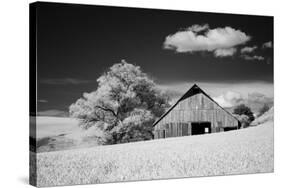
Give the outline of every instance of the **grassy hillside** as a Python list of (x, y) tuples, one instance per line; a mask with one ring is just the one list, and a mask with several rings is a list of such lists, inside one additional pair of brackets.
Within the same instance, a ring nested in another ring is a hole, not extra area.
[(150, 141), (108, 146), (100, 146), (86, 149), (41, 153), (37, 155), (38, 181), (39, 186), (67, 185), (72, 184), (82, 184), (121, 181), (145, 180), (154, 179), (221, 175), (268, 172), (273, 172), (273, 121), (269, 121), (258, 126), (240, 130), (206, 135), (192, 136), (163, 139)]

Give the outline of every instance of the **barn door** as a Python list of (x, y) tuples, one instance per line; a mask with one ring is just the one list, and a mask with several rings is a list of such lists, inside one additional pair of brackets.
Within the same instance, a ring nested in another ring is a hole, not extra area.
[(182, 136), (186, 136), (190, 135), (189, 124), (187, 123), (182, 123)]

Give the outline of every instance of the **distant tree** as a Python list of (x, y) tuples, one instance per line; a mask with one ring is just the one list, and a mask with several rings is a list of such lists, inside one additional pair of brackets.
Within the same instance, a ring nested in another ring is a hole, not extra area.
[(105, 144), (114, 144), (118, 143), (152, 139), (153, 135), (153, 122), (164, 113), (166, 107), (168, 107), (168, 98), (166, 94), (159, 90), (153, 80), (149, 78), (147, 74), (143, 73), (140, 67), (128, 63), (122, 60), (121, 63), (115, 64), (106, 72), (97, 79), (98, 85), (97, 90), (90, 93), (84, 93), (82, 98), (79, 99), (69, 107), (70, 116), (80, 119), (80, 126), (85, 129), (87, 129), (94, 126), (103, 132), (103, 139)]
[(244, 114), (240, 115), (237, 114), (235, 115), (238, 120), (239, 120), (241, 124), (241, 128), (244, 128), (249, 127), (249, 126), (251, 122), (248, 116)]
[(269, 110), (269, 106), (266, 104), (264, 104), (259, 110), (259, 114), (257, 115), (261, 116), (262, 115)]
[(244, 115), (248, 116), (250, 122), (252, 122), (255, 118), (252, 111), (251, 110), (251, 109), (244, 104), (241, 104), (237, 106), (234, 108), (233, 114), (236, 114), (242, 116), (240, 115)]

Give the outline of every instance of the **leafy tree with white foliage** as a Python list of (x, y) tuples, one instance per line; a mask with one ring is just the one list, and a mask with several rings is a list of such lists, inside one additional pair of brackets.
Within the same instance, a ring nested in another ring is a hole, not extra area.
[(90, 93), (84, 93), (82, 98), (79, 99), (69, 107), (70, 116), (80, 119), (80, 126), (85, 129), (87, 129), (94, 126), (103, 132), (103, 136), (104, 144), (112, 144), (136, 141), (153, 139), (153, 122), (164, 113), (165, 110), (168, 106), (168, 96), (157, 88), (153, 80), (149, 78), (147, 74), (143, 73), (140, 67), (130, 64), (123, 60), (122, 59), (121, 63), (115, 64), (106, 72), (97, 79), (98, 85), (97, 90)]

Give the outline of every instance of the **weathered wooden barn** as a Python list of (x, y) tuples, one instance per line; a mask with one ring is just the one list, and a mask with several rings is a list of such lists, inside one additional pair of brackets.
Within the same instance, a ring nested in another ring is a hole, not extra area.
[(171, 137), (187, 136), (190, 135), (205, 134), (224, 131), (234, 130), (240, 128), (240, 123), (237, 118), (223, 108), (217, 103), (199, 87), (195, 83), (185, 94), (154, 123), (154, 137), (155, 139)]

